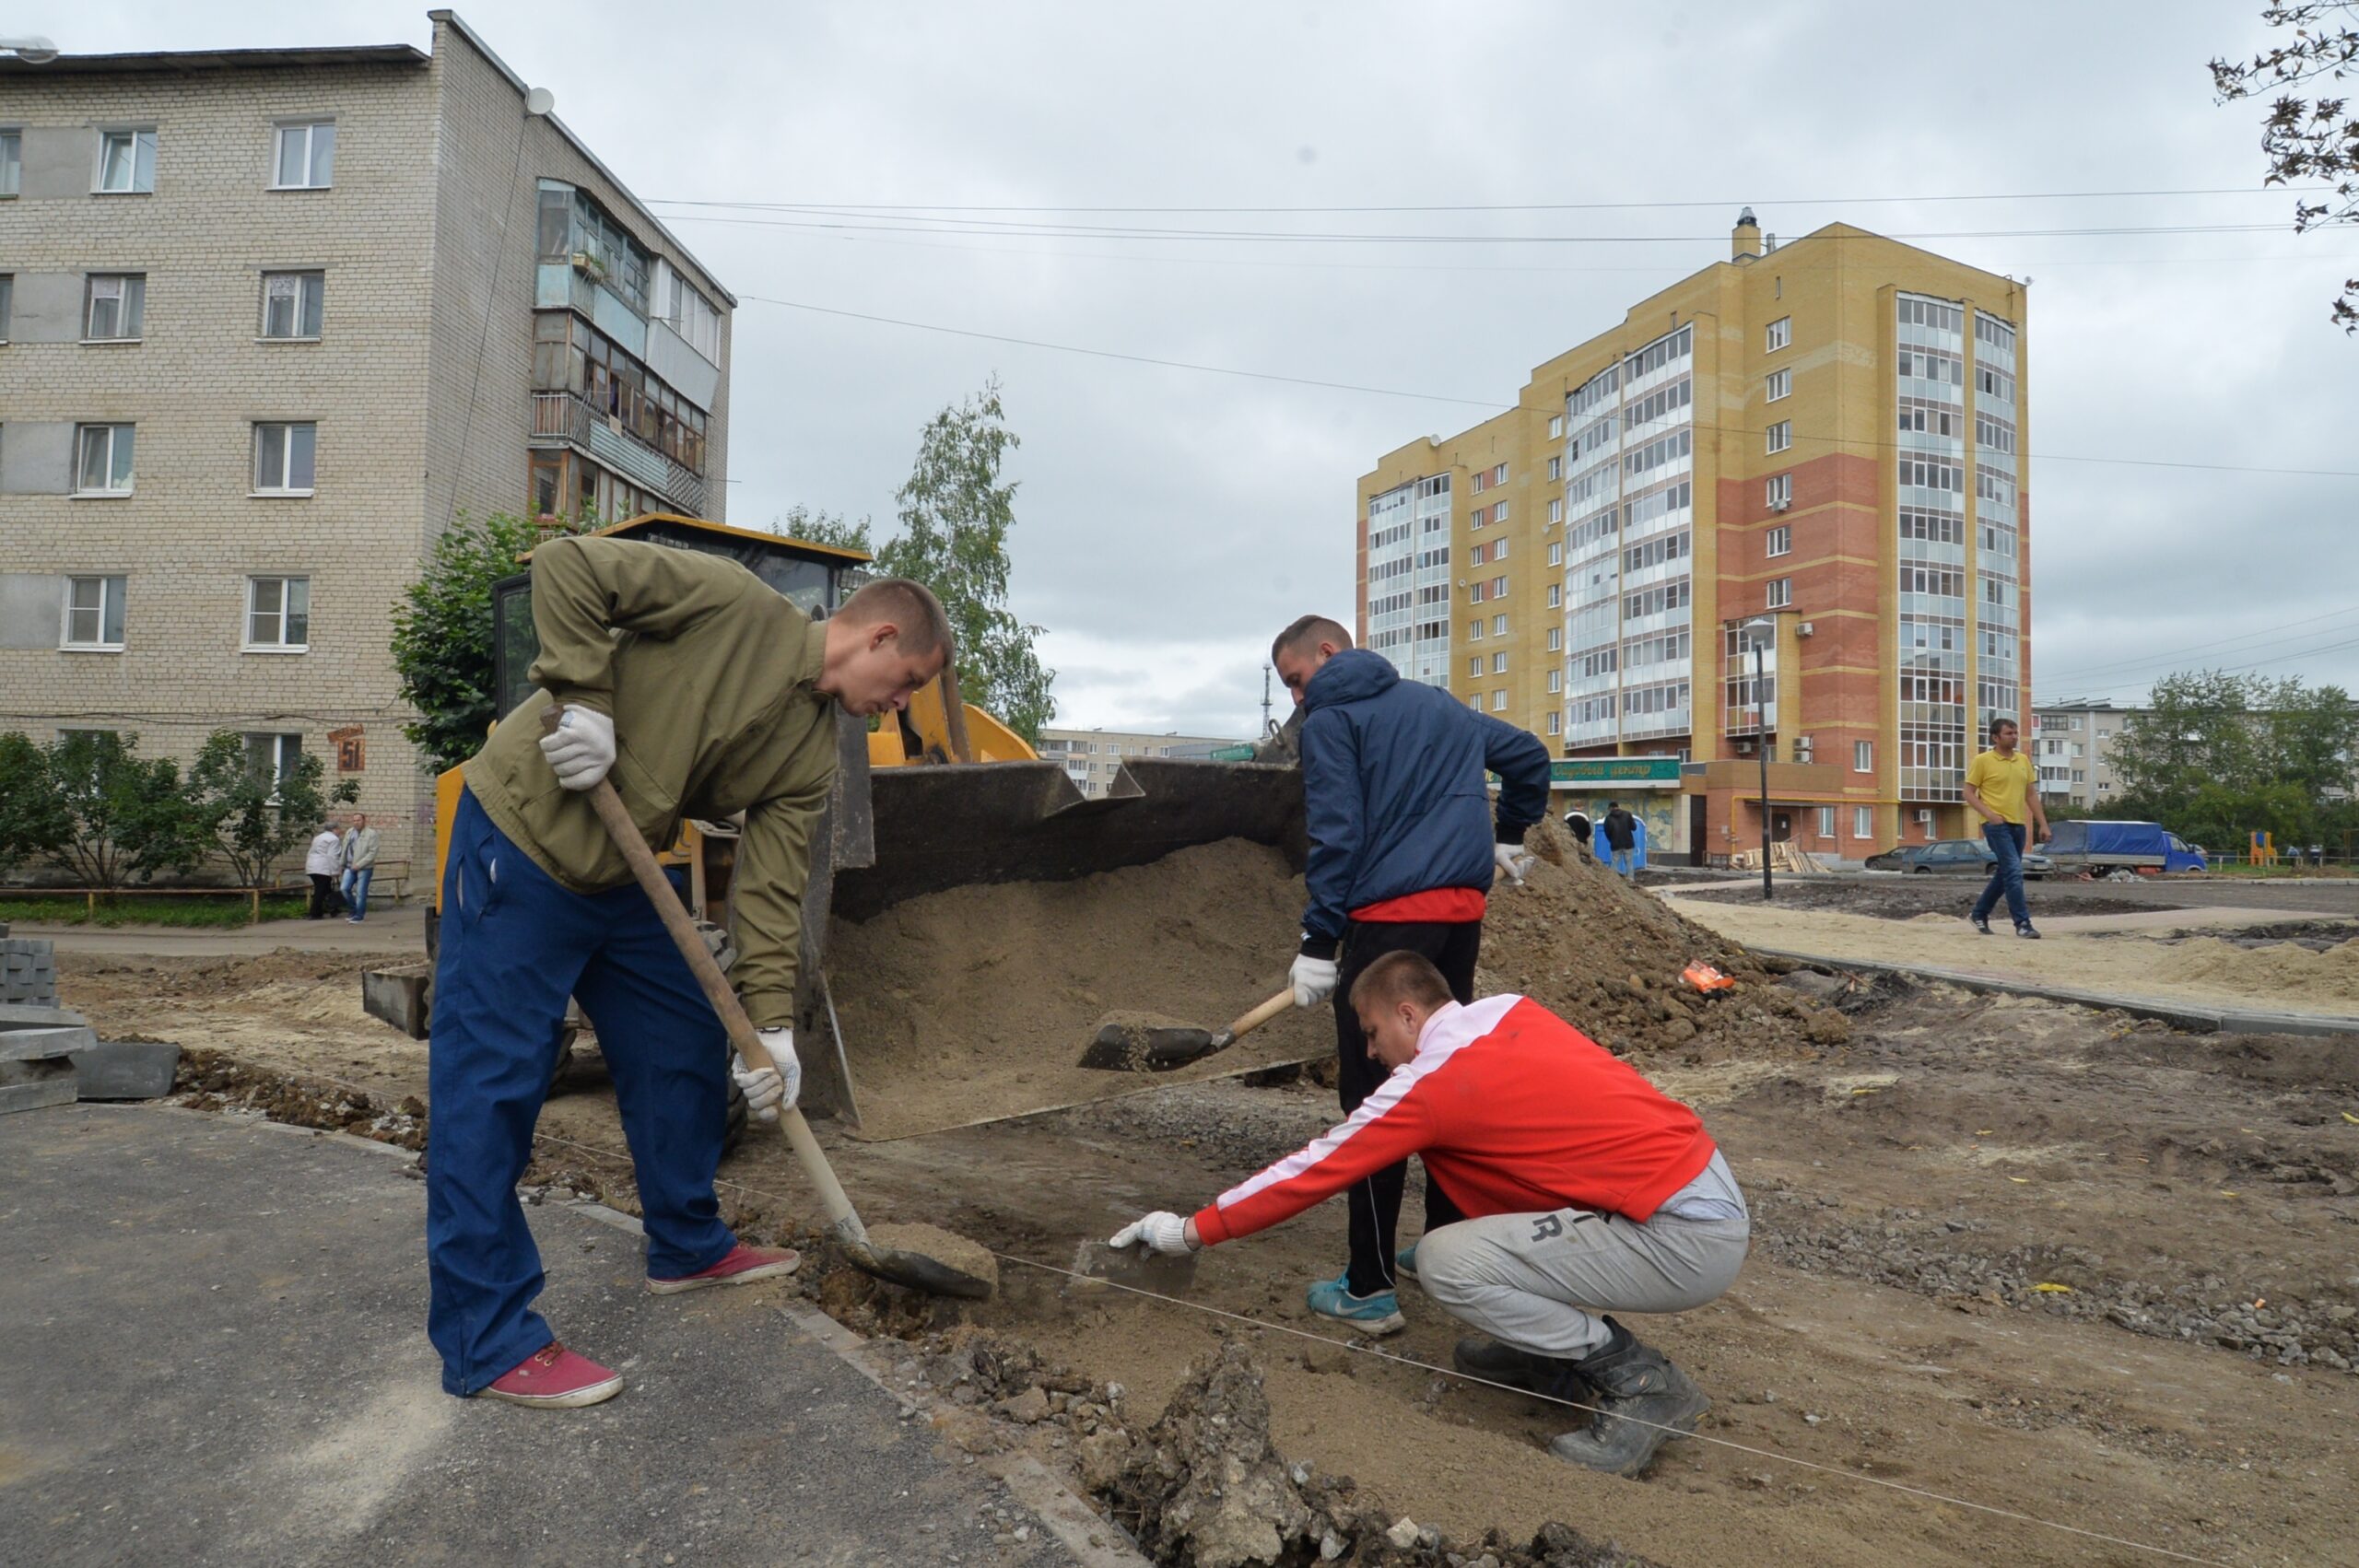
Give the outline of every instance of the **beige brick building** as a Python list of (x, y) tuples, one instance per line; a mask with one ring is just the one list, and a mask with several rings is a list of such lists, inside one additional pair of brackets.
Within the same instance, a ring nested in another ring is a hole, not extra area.
[(1062, 762), (1074, 782), (1089, 797), (1103, 797), (1119, 773), (1124, 757), (1209, 758), (1216, 752), (1251, 744), (1237, 739), (1181, 735), (1178, 733), (1124, 732), (1063, 728), (1044, 728), (1037, 749), (1043, 759)]
[(135, 733), (142, 755), (189, 758), (214, 730), (240, 731), (259, 761), (304, 751), (356, 782), (391, 861), (430, 860), (431, 784), (400, 731), (406, 719), (389, 653), (393, 609), (434, 541), (455, 515), (724, 513), (730, 296), (456, 15), (435, 10), (431, 54), (403, 46), (0, 59), (0, 728), (44, 741), (74, 728)]

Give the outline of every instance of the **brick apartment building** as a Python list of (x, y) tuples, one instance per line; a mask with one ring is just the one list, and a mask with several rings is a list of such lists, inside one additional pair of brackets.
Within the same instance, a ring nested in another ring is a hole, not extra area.
[(1250, 743), (1243, 740), (1184, 735), (1174, 732), (1125, 732), (1064, 728), (1043, 729), (1038, 749), (1041, 758), (1062, 762), (1074, 783), (1090, 798), (1103, 797), (1121, 769), (1121, 759), (1130, 755), (1203, 759), (1239, 748), (1250, 748)]
[(135, 734), (141, 755), (188, 758), (214, 730), (240, 731), (260, 767), (308, 752), (358, 784), (392, 863), (430, 856), (431, 787), (409, 744), (389, 649), (393, 608), (450, 519), (495, 511), (627, 517), (650, 509), (720, 519), (724, 513), (731, 297), (456, 15), (435, 10), (431, 54), (404, 45), (0, 59), (0, 726), (44, 742), (69, 729)]
[[(1767, 747), (1772, 836), (1846, 860), (1963, 831), (1962, 775), (1990, 713), (2027, 718), (2029, 586), (2025, 293), (2020, 284), (1842, 224), (1778, 247), (1746, 211), (1733, 232), (1731, 256), (1631, 307), (1621, 324), (1537, 367), (1511, 410), (1451, 437), (1420, 439), (1387, 454), (1358, 482), (1359, 636), (1410, 674), (1539, 734), (1562, 756), (1559, 806), (1616, 799), (1648, 816), (1654, 852), (1715, 858), (1758, 844), (1764, 823), (1756, 747)], [(1767, 620), (1758, 721), (1746, 622)]]

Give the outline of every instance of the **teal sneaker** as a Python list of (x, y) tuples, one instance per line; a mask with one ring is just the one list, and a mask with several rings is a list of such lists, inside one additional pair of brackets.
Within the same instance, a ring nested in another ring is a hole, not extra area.
[(1417, 1244), (1401, 1249), (1395, 1254), (1396, 1277), (1414, 1282), (1419, 1282), (1416, 1262)]
[(1391, 1334), (1404, 1328), (1407, 1321), (1399, 1309), (1396, 1292), (1386, 1290), (1363, 1297), (1348, 1292), (1348, 1272), (1333, 1280), (1319, 1281), (1309, 1288), (1306, 1297), (1308, 1306), (1316, 1314), (1337, 1321), (1372, 1337)]

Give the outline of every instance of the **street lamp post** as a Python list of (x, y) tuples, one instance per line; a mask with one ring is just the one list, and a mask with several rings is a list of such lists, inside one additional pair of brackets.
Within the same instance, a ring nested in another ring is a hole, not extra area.
[(0, 53), (13, 53), (27, 64), (45, 64), (55, 60), (59, 53), (57, 47), (48, 38), (35, 35), (20, 38), (0, 38)]
[(1764, 647), (1774, 632), (1776, 624), (1772, 617), (1763, 616), (1745, 622), (1743, 627), (1752, 646), (1755, 673), (1755, 703), (1756, 713), (1756, 750), (1759, 766), (1763, 895), (1766, 902), (1774, 899), (1770, 848), (1771, 839), (1768, 792), (1767, 757), (1768, 731), (1766, 720)]

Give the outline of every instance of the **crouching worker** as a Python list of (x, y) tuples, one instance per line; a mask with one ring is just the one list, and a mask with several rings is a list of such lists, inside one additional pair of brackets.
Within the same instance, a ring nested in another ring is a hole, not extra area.
[(1179, 1253), (1238, 1238), (1282, 1222), (1414, 1153), (1464, 1219), (1426, 1234), (1418, 1245), (1418, 1281), (1428, 1297), (1488, 1337), (1460, 1340), (1453, 1358), (1461, 1372), (1594, 1408), (1590, 1425), (1555, 1438), (1550, 1449), (1563, 1459), (1615, 1474), (1637, 1475), (1667, 1439), (1692, 1431), (1709, 1401), (1661, 1352), (1641, 1343), (1609, 1312), (1680, 1312), (1711, 1302), (1734, 1282), (1749, 1245), (1749, 1213), (1727, 1164), (1695, 1113), (1536, 1002), (1510, 994), (1459, 1005), (1440, 972), (1420, 954), (1395, 952), (1377, 959), (1358, 977), (1348, 998), (1387, 1078), (1343, 1124), (1225, 1193), (1190, 1218), (1153, 1212), (1116, 1235), (1112, 1243)]
[[(428, 1329), (449, 1393), (557, 1408), (595, 1404), (621, 1390), (619, 1375), (561, 1345), (533, 1305), (545, 1278), (516, 1191), (552, 1074), (569, 996), (596, 1029), (632, 1158), (647, 1239), (648, 1289), (662, 1294), (790, 1273), (795, 1254), (742, 1246), (720, 1218), (714, 1188), (733, 1063), (722, 1024), (583, 792), (608, 778), (650, 844), (669, 845), (685, 817), (745, 816), (732, 897), (741, 957), (733, 977), (776, 1070), (734, 1069), (752, 1110), (769, 1121), (795, 1101), (800, 1077), (791, 1028), (809, 846), (836, 767), (838, 708), (858, 717), (899, 709), (951, 657), (950, 627), (932, 593), (903, 579), (872, 582), (818, 623), (740, 566), (715, 556), (653, 544), (569, 536), (534, 553), (532, 610), (540, 649), (529, 676), (541, 692), (508, 717), (472, 762), (450, 831), (429, 1046), (430, 1143), (428, 1175)], [(565, 705), (558, 729), (545, 732), (542, 716), (552, 699)]]

